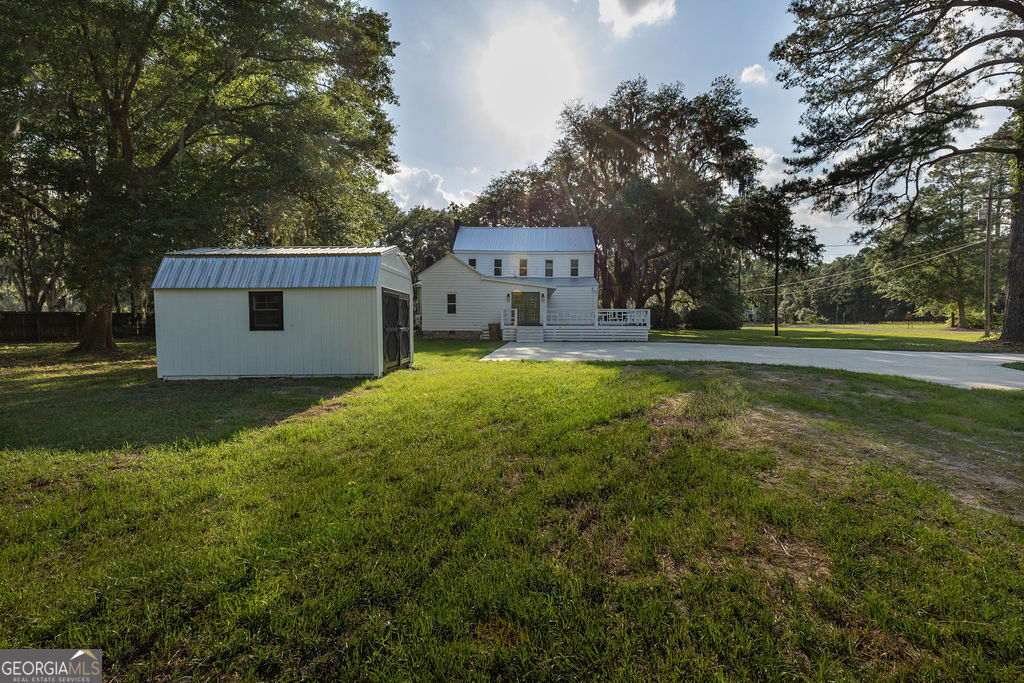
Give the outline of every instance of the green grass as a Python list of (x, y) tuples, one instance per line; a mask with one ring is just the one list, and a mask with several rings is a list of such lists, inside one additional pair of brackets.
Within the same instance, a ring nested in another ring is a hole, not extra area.
[(651, 331), (650, 341), (806, 347), (922, 351), (963, 351), (978, 352), (1007, 351), (1005, 348), (996, 349), (976, 343), (984, 338), (982, 332), (960, 332), (923, 326), (908, 330), (905, 325), (837, 326), (816, 326), (794, 325), (780, 327), (780, 336), (776, 337), (771, 325), (746, 325), (738, 330), (695, 330)]
[(1024, 530), (1019, 520), (1024, 392), (969, 391), (899, 379), (802, 369), (720, 364), (478, 363), (488, 343), (420, 342), (415, 368), (369, 382), (157, 383), (150, 346), (136, 343), (117, 361), (60, 357), (54, 345), (0, 350), (0, 647), (102, 647), (109, 679), (188, 678), (743, 678), (1019, 678), (1024, 672)]
[(1003, 364), (1004, 367), (1012, 368), (1013, 369), (1024, 370), (1024, 362), (1012, 362)]

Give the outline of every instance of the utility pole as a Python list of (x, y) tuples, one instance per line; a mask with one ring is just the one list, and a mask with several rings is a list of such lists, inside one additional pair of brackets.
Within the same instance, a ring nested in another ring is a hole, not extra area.
[(985, 268), (984, 279), (984, 334), (986, 337), (990, 335), (991, 316), (990, 293), (991, 265), (991, 235), (992, 193), (992, 178), (990, 174), (989, 181), (986, 214)]

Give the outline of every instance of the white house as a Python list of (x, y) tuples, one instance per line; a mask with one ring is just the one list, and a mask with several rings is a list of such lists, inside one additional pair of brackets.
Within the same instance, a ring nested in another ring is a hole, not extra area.
[(413, 355), (410, 266), (396, 247), (273, 247), (265, 248), (211, 248), (174, 252), (165, 255), (153, 283), (157, 350), (157, 375), (164, 379), (224, 379), (278, 376), (380, 376), (389, 370), (410, 365)]
[(487, 338), (489, 323), (500, 323), (503, 339), (525, 341), (608, 340), (646, 340), (650, 325), (650, 311), (646, 309), (598, 309), (598, 283), (595, 277), (595, 243), (591, 227), (508, 227), (504, 228), (460, 227), (451, 253), (419, 274), (422, 329), (425, 337)]

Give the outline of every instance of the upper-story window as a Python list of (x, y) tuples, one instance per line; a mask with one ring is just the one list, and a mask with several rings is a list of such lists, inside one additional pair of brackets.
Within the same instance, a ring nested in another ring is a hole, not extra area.
[(579, 259), (571, 259), (570, 264), (570, 277), (579, 277)]
[(447, 308), (447, 314), (454, 315), (457, 311), (457, 295), (454, 293), (448, 293), (446, 302)]
[(476, 268), (476, 259), (474, 258), (469, 258), (468, 261), (468, 265), (473, 268)]
[(545, 277), (553, 277), (553, 260), (547, 259), (545, 262)]
[(494, 259), (493, 264), (493, 276), (502, 276), (502, 259)]
[(528, 259), (519, 259), (519, 276), (527, 276), (528, 270)]

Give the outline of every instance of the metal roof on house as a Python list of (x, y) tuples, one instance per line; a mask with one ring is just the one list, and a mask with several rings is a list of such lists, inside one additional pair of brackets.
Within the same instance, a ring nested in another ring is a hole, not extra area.
[(459, 227), (452, 251), (487, 252), (565, 252), (596, 251), (592, 228), (588, 226), (576, 227)]
[(170, 253), (164, 257), (152, 285), (152, 289), (215, 289), (372, 287), (377, 284), (382, 255), (394, 247), (265, 247), (261, 248), (220, 248), (198, 249)]
[(599, 286), (595, 277), (566, 277), (556, 278), (526, 277), (518, 276), (516, 277), (508, 277), (503, 279), (508, 280), (552, 288), (567, 287), (590, 286)]

